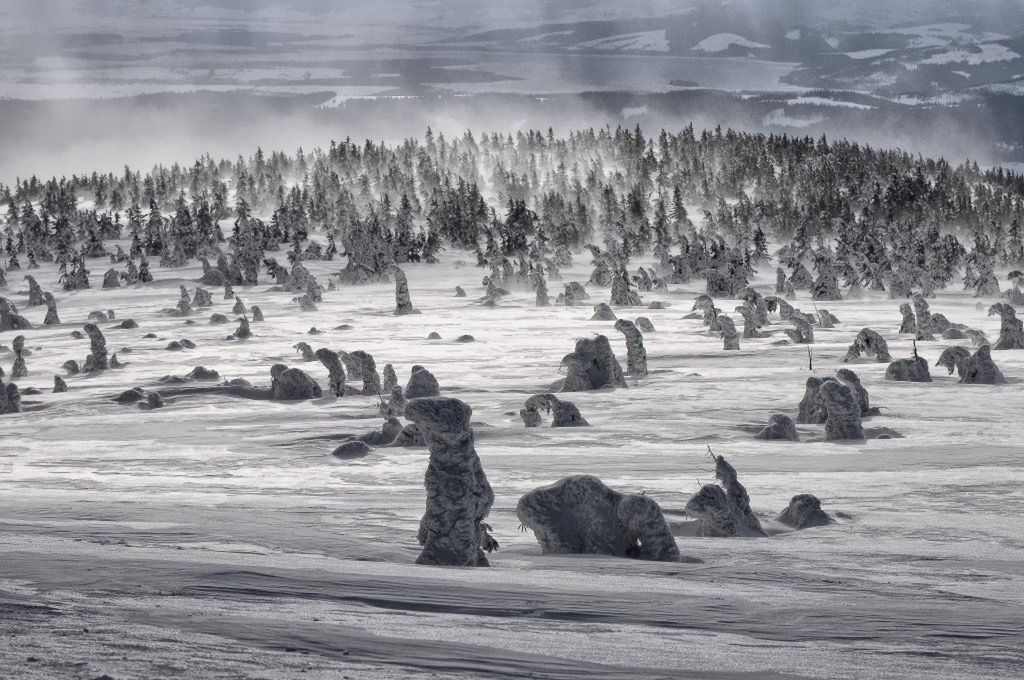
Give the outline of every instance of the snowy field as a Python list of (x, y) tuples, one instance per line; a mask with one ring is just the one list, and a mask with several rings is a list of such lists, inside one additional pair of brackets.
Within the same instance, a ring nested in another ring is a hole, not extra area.
[[(800, 425), (801, 443), (759, 441), (752, 436), (776, 412), (794, 414), (808, 375), (806, 347), (785, 345), (777, 316), (767, 339), (747, 340), (733, 353), (688, 315), (699, 283), (644, 295), (644, 302), (664, 301), (667, 309), (615, 309), (620, 318), (650, 317), (657, 330), (645, 336), (651, 374), (628, 388), (570, 395), (592, 427), (526, 430), (517, 413), (528, 395), (548, 390), (575, 338), (605, 332), (623, 363), (625, 344), (610, 322), (590, 321), (591, 307), (534, 307), (533, 292), (517, 291), (493, 309), (476, 305), (482, 273), (469, 254), (447, 253), (440, 265), (404, 265), (419, 316), (393, 317), (394, 289), (390, 283), (328, 291), (318, 313), (300, 313), (290, 294), (235, 288), (246, 305), (259, 304), (266, 317), (247, 342), (224, 340), (237, 324), (209, 325), (208, 313), (234, 314), (217, 289), (214, 308), (185, 320), (157, 314), (178, 301), (180, 283), (194, 290), (199, 269), (155, 270), (156, 283), (129, 289), (98, 290), (105, 262), (92, 260), (93, 290), (56, 294), (63, 326), (41, 327), (44, 307), (27, 308), (27, 285), (11, 272), (6, 294), (38, 328), (26, 333), (30, 376), (17, 382), (43, 391), (23, 399), (27, 413), (0, 417), (0, 668), (18, 678), (291, 677), (315, 678), (508, 677), (555, 678), (1019, 678), (1024, 664), (1024, 446), (1020, 434), (1024, 352), (995, 352), (1007, 386), (964, 386), (935, 367), (931, 384), (885, 382), (883, 363), (855, 366), (882, 415), (864, 421), (870, 439), (857, 445), (823, 442), (822, 426)], [(489, 521), (501, 546), (485, 569), (415, 566), (427, 450), (380, 447), (362, 460), (337, 460), (329, 453), (345, 436), (380, 428), (376, 399), (362, 396), (284, 403), (195, 394), (168, 398), (166, 408), (146, 412), (111, 400), (129, 386), (160, 389), (157, 379), (202, 365), (266, 386), (275, 361), (300, 367), (327, 386), (327, 373), (318, 362), (304, 363), (291, 347), (300, 340), (338, 350), (366, 349), (382, 364), (393, 363), (403, 385), (415, 363), (435, 373), (443, 393), (471, 404), (479, 456), (497, 496)], [(695, 560), (663, 564), (599, 556), (543, 556), (532, 534), (521, 532), (513, 509), (521, 494), (573, 473), (591, 473), (619, 491), (646, 491), (666, 512), (682, 554)], [(697, 539), (682, 508), (701, 483), (713, 481), (707, 446), (734, 464), (771, 538)], [(826, 304), (842, 324), (816, 333), (814, 375), (832, 375), (856, 332), (867, 325), (883, 333), (895, 359), (911, 354), (910, 336), (898, 336), (898, 303), (878, 296)], [(68, 378), (69, 393), (51, 395), (52, 377), (67, 358), (84, 359), (89, 343), (70, 336), (94, 309), (115, 309), (118, 321), (99, 324), (127, 369)], [(838, 524), (791, 532), (773, 519), (797, 493), (814, 493)], [(999, 323), (963, 293), (940, 293), (931, 310), (997, 337)], [(587, 281), (591, 257), (581, 253), (563, 278)], [(919, 351), (932, 365), (947, 342), (919, 342)], [(308, 268), (324, 282), (338, 262), (309, 262)], [(51, 267), (34, 272), (45, 290), (58, 289)], [(173, 353), (164, 346), (185, 337), (197, 348)], [(124, 317), (137, 320), (138, 330), (113, 328)], [(608, 300), (608, 290), (588, 288), (595, 302)], [(811, 310), (806, 292), (793, 304)], [(467, 332), (476, 343), (453, 342)]]

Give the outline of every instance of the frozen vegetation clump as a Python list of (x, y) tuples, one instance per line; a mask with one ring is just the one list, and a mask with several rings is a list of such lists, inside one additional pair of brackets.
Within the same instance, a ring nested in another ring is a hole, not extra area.
[(5, 383), (0, 378), (0, 415), (21, 413), (21, 395), (17, 385), (12, 382)]
[(26, 318), (18, 314), (16, 306), (11, 301), (4, 297), (0, 297), (0, 332), (6, 331), (29, 330), (33, 328)]
[(635, 324), (640, 331), (644, 333), (651, 333), (656, 332), (655, 328), (653, 324), (648, 317), (639, 317), (635, 320)]
[(412, 304), (406, 274), (397, 266), (393, 266), (392, 270), (395, 280), (395, 295), (396, 303), (394, 315), (398, 316), (414, 314), (420, 314), (419, 310), (415, 309)]
[(825, 437), (828, 441), (851, 440), (865, 439), (861, 421), (861, 404), (851, 387), (837, 381), (830, 381), (822, 384), (819, 394), (819, 398), (826, 413), (825, 430)]
[(967, 360), (972, 356), (971, 352), (966, 348), (961, 346), (954, 346), (944, 349), (936, 363), (937, 367), (941, 366), (947, 369), (949, 376), (957, 371), (960, 376), (963, 377)]
[(329, 387), (331, 391), (335, 396), (340, 397), (344, 396), (346, 375), (341, 359), (338, 353), (326, 348), (320, 348), (313, 354), (314, 358), (320, 361), (329, 372)]
[(615, 324), (615, 329), (621, 332), (625, 337), (627, 349), (627, 370), (630, 375), (639, 378), (646, 377), (648, 373), (647, 356), (641, 332), (633, 322), (623, 319), (618, 319)]
[(735, 469), (721, 456), (714, 456), (716, 464), (715, 476), (719, 481), (720, 485), (710, 484), (705, 485), (686, 503), (686, 512), (697, 520), (697, 535), (704, 537), (762, 537), (767, 535), (750, 507), (749, 496), (744, 486), (739, 482)]
[(730, 317), (723, 315), (717, 317), (723, 340), (723, 350), (740, 350), (739, 335), (734, 323)]
[(887, 343), (883, 337), (875, 331), (869, 328), (863, 328), (858, 334), (848, 349), (844, 359), (846, 363), (854, 362), (864, 355), (879, 363), (891, 362), (892, 358), (889, 353)]
[(789, 323), (793, 325), (794, 329), (784, 329), (785, 333), (794, 344), (814, 344), (814, 333), (812, 323), (800, 313), (795, 313), (789, 319)]
[(520, 416), (527, 427), (539, 427), (543, 421), (541, 412), (550, 413), (552, 417), (551, 427), (577, 427), (589, 425), (573, 402), (560, 400), (553, 394), (547, 393), (530, 396), (520, 411)]
[(961, 377), (959, 382), (965, 384), (976, 384), (995, 385), (1006, 384), (1006, 379), (991, 357), (991, 348), (987, 345), (983, 345), (971, 356), (963, 361)]
[(411, 374), (406, 386), (404, 394), (406, 400), (428, 397), (440, 397), (440, 392), (439, 383), (434, 375), (422, 366), (417, 365), (412, 367)]
[(322, 391), (318, 383), (302, 370), (297, 368), (290, 368), (283, 364), (275, 364), (271, 369), (271, 399), (277, 401), (285, 401), (302, 400), (322, 397)]
[(599, 303), (594, 306), (594, 314), (592, 315), (591, 320), (604, 321), (614, 321), (618, 319), (607, 303)]
[(555, 391), (570, 392), (594, 390), (606, 387), (625, 387), (626, 383), (620, 366), (614, 355), (607, 337), (603, 335), (598, 335), (593, 338), (582, 338), (577, 340), (574, 351), (566, 355), (562, 360), (562, 365), (566, 367), (566, 377)]
[(805, 388), (805, 393), (798, 407), (797, 423), (804, 424), (821, 424), (825, 422), (827, 414), (819, 398), (819, 393), (824, 383), (835, 380), (829, 377), (823, 378), (812, 376), (806, 379)]
[(418, 540), (423, 549), (416, 562), (420, 564), (454, 566), (490, 566), (485, 553), (497, 548), (497, 544), (488, 532), (490, 528), (485, 522), (494, 500), (494, 494), (481, 465), (474, 446), (474, 436), (470, 423), (472, 409), (462, 401), (449, 398), (429, 397), (411, 400), (406, 404), (405, 417), (420, 427), (428, 443), (430, 455), (424, 481), (427, 493), (426, 510), (420, 523)]
[(575, 475), (560, 480), (552, 485), (535, 489), (524, 495), (517, 504), (516, 513), (523, 526), (533, 531), (543, 554), (595, 554), (669, 562), (680, 561), (679, 551), (674, 538), (669, 530), (660, 506), (648, 496), (637, 494), (624, 494), (611, 489), (597, 478), (589, 475)]
[(84, 329), (90, 340), (90, 354), (86, 359), (82, 369), (85, 373), (109, 368), (109, 364), (105, 338), (98, 326), (94, 323), (86, 323)]
[(900, 306), (900, 312), (902, 317), (899, 332), (901, 334), (912, 334), (916, 335), (917, 331), (917, 321), (913, 311), (913, 309), (909, 303), (902, 303)]
[(836, 371), (836, 375), (839, 381), (848, 386), (853, 392), (857, 400), (860, 407), (861, 416), (865, 417), (879, 414), (879, 410), (870, 406), (870, 401), (868, 392), (855, 372), (846, 368), (841, 368)]
[(12, 342), (12, 347), (15, 357), (11, 373), (12, 380), (29, 376), (25, 360), (25, 346), (24, 348), (25, 338), (21, 335), (17, 335)]
[(800, 494), (793, 497), (787, 507), (777, 518), (779, 522), (795, 529), (802, 529), (829, 525), (835, 521), (821, 509), (821, 502), (816, 496), (809, 494)]
[(759, 432), (756, 436), (757, 439), (766, 440), (776, 440), (799, 441), (799, 436), (793, 421), (789, 416), (782, 414), (775, 414), (770, 417), (768, 425)]
[(1016, 311), (1011, 305), (1004, 303), (995, 303), (988, 311), (989, 316), (998, 315), (1001, 321), (1000, 332), (997, 343), (991, 348), (995, 350), (1024, 349), (1024, 322), (1016, 318)]
[(932, 382), (927, 361), (915, 354), (913, 357), (896, 360), (890, 363), (885, 372), (885, 379), (893, 381), (914, 382)]

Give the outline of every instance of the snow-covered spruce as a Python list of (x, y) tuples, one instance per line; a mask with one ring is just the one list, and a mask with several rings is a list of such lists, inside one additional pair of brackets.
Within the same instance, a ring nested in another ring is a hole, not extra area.
[(890, 362), (892, 359), (889, 352), (887, 343), (883, 337), (875, 331), (869, 328), (862, 328), (848, 349), (843, 361), (849, 363), (854, 362), (864, 355), (879, 363)]
[(570, 392), (594, 390), (606, 387), (625, 387), (626, 383), (620, 366), (611, 348), (608, 338), (603, 335), (597, 335), (593, 338), (580, 338), (576, 342), (574, 351), (564, 356), (561, 363), (566, 368), (566, 376), (564, 380), (556, 382), (553, 391), (560, 392)]
[(809, 494), (800, 494), (793, 497), (787, 507), (776, 519), (780, 522), (795, 529), (802, 529), (814, 527), (827, 526), (835, 521), (821, 509), (821, 502), (816, 496)]
[(639, 378), (647, 377), (648, 372), (646, 351), (643, 341), (643, 335), (634, 323), (625, 319), (618, 319), (615, 324), (615, 329), (622, 333), (625, 337), (627, 349), (627, 372), (634, 377)]
[(766, 533), (750, 507), (749, 496), (744, 486), (739, 482), (735, 469), (721, 456), (715, 456), (716, 469), (715, 474), (720, 483), (703, 485), (699, 491), (689, 499), (685, 507), (687, 513), (697, 520), (697, 535), (704, 537), (742, 537), (746, 536), (763, 537)]
[(757, 434), (755, 438), (763, 440), (776, 440), (799, 441), (799, 436), (793, 421), (789, 416), (782, 414), (774, 414), (769, 419), (768, 425)]
[(556, 395), (549, 393), (530, 396), (519, 413), (526, 427), (539, 427), (543, 421), (541, 411), (552, 414), (551, 427), (573, 427), (588, 426), (589, 424), (573, 402), (560, 400)]

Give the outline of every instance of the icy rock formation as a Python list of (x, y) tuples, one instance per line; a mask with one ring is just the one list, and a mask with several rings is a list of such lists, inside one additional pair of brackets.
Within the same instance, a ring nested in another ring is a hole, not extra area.
[(338, 397), (344, 396), (344, 392), (346, 376), (339, 354), (327, 348), (320, 348), (313, 354), (314, 358), (320, 361), (329, 372), (329, 386), (331, 393)]
[(795, 313), (790, 317), (789, 322), (796, 328), (783, 330), (794, 344), (814, 344), (814, 333), (812, 324), (801, 314)]
[(738, 480), (735, 469), (721, 456), (716, 456), (716, 477), (721, 485), (704, 485), (685, 505), (686, 512), (697, 519), (697, 536), (706, 537), (767, 536), (760, 523), (750, 506), (749, 497), (745, 488)]
[(19, 413), (21, 412), (21, 394), (16, 384), (12, 383), (5, 383), (0, 379), (0, 415)]
[(953, 346), (945, 349), (940, 356), (935, 365), (945, 367), (951, 376), (956, 370), (962, 378), (965, 370), (965, 362), (970, 359), (972, 355), (970, 351), (964, 347), (960, 346)]
[(648, 496), (637, 494), (623, 494), (608, 487), (595, 476), (575, 475), (560, 480), (552, 485), (531, 490), (518, 501), (516, 513), (523, 525), (533, 531), (543, 554), (596, 554), (668, 562), (679, 562), (679, 551), (659, 505)]
[(109, 364), (105, 338), (103, 334), (95, 323), (86, 323), (83, 328), (90, 340), (90, 354), (87, 358), (83, 367), (83, 371), (90, 372), (109, 368)]
[(821, 509), (821, 502), (816, 496), (809, 494), (799, 494), (792, 498), (787, 508), (777, 517), (777, 521), (796, 529), (802, 529), (830, 525), (834, 520)]
[(430, 456), (424, 480), (427, 493), (426, 510), (419, 527), (418, 540), (423, 549), (416, 562), (420, 564), (456, 566), (490, 566), (483, 550), (495, 549), (498, 545), (488, 534), (488, 527), (484, 522), (494, 501), (494, 493), (484, 473), (474, 446), (474, 435), (470, 425), (472, 410), (467, 404), (456, 399), (437, 397), (411, 399), (406, 405), (406, 417), (420, 427), (429, 445)]
[(298, 342), (293, 347), (302, 357), (304, 361), (312, 361), (317, 360), (310, 345), (304, 342)]
[(987, 345), (983, 345), (968, 359), (964, 363), (960, 383), (965, 384), (976, 384), (997, 385), (1006, 383), (1006, 379), (994, 362), (991, 356), (991, 348)]
[(717, 319), (722, 334), (724, 350), (740, 350), (739, 335), (734, 323), (730, 317), (723, 315), (719, 315)]
[(793, 421), (789, 416), (782, 414), (775, 414), (770, 417), (768, 425), (759, 432), (755, 437), (762, 440), (778, 440), (799, 441), (799, 436)]
[(607, 321), (614, 321), (618, 319), (607, 303), (599, 303), (594, 306), (594, 313), (590, 320)]
[(1016, 318), (1016, 310), (1007, 303), (995, 303), (988, 311), (989, 316), (996, 315), (1000, 316), (1001, 324), (999, 337), (992, 350), (1024, 349), (1024, 322)]
[(398, 316), (414, 314), (420, 314), (419, 310), (414, 308), (410, 296), (407, 278), (403, 271), (397, 266), (393, 266), (392, 270), (395, 280), (395, 297), (396, 303), (394, 315)]
[(636, 326), (644, 333), (651, 333), (656, 332), (653, 324), (648, 317), (638, 317), (635, 322)]
[(932, 324), (932, 316), (927, 302), (921, 293), (915, 293), (912, 298), (916, 319), (916, 340), (929, 341), (934, 340), (934, 330)]
[(0, 332), (7, 331), (30, 330), (32, 327), (28, 320), (19, 314), (14, 304), (6, 298), (0, 296)]
[(618, 319), (615, 324), (615, 329), (622, 333), (625, 337), (627, 349), (627, 370), (630, 375), (639, 378), (648, 376), (647, 357), (641, 332), (633, 322), (623, 319)]
[(12, 342), (12, 348), (15, 355), (15, 359), (13, 365), (11, 375), (12, 379), (27, 377), (28, 373), (24, 357), (24, 346), (25, 338), (21, 335), (17, 335)]
[(279, 401), (302, 400), (322, 397), (322, 391), (318, 383), (299, 368), (289, 368), (283, 364), (275, 364), (271, 369), (272, 382), (271, 387), (271, 399)]
[(43, 325), (57, 325), (61, 324), (56, 307), (56, 301), (52, 293), (46, 292), (43, 295), (43, 302), (46, 306), (47, 310)]
[(440, 397), (440, 392), (439, 383), (433, 374), (421, 366), (412, 366), (411, 374), (404, 391), (404, 395), (406, 400), (429, 397)]
[(917, 321), (910, 303), (902, 303), (899, 308), (902, 316), (901, 325), (899, 331), (902, 334), (914, 334), (916, 337), (917, 329)]
[(859, 404), (861, 416), (865, 417), (879, 414), (879, 410), (870, 406), (870, 400), (868, 392), (855, 372), (846, 368), (837, 369), (836, 375), (839, 381), (848, 386), (853, 392)]
[(892, 360), (885, 339), (875, 331), (869, 328), (863, 328), (858, 334), (849, 348), (843, 362), (850, 363), (856, 361), (863, 353), (878, 363), (888, 362)]
[(552, 417), (551, 427), (577, 427), (589, 425), (574, 403), (558, 399), (553, 393), (534, 395), (527, 399), (519, 413), (527, 427), (538, 427), (542, 422), (541, 411), (551, 413)]
[(825, 437), (827, 441), (846, 440), (856, 440), (863, 439), (864, 435), (861, 420), (861, 404), (853, 390), (847, 385), (834, 380), (822, 384), (819, 394), (819, 398), (826, 412), (827, 416), (825, 423)]
[(827, 415), (819, 398), (819, 394), (823, 383), (835, 380), (831, 377), (821, 378), (811, 376), (806, 379), (805, 388), (805, 393), (798, 406), (797, 424), (820, 424), (825, 422)]
[(932, 382), (928, 366), (927, 361), (919, 356), (896, 360), (890, 363), (885, 372), (885, 379), (895, 381), (920, 382)]
[(52, 392), (55, 393), (64, 393), (68, 391), (68, 387), (66, 383), (60, 375), (54, 375), (54, 386)]
[(577, 340), (574, 351), (562, 358), (562, 365), (566, 366), (566, 377), (557, 391), (567, 392), (584, 391), (612, 387), (625, 387), (626, 383), (620, 366), (614, 355), (607, 337), (602, 334), (592, 338), (582, 338)]

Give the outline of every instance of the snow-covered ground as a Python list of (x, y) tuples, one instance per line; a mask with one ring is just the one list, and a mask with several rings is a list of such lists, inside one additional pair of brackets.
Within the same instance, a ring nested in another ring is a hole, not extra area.
[[(695, 283), (643, 298), (670, 304), (666, 310), (616, 309), (622, 317), (649, 316), (658, 331), (645, 336), (651, 375), (625, 389), (571, 395), (592, 426), (584, 429), (525, 429), (517, 413), (528, 395), (547, 390), (576, 337), (605, 332), (623, 361), (625, 344), (610, 322), (590, 321), (590, 307), (534, 307), (532, 292), (515, 292), (494, 310), (473, 304), (482, 277), (469, 254), (446, 254), (442, 265), (405, 265), (418, 316), (394, 317), (392, 284), (328, 291), (318, 313), (300, 313), (289, 294), (238, 288), (237, 295), (266, 314), (249, 342), (225, 341), (235, 324), (210, 326), (209, 312), (232, 314), (216, 289), (214, 309), (193, 316), (194, 326), (156, 312), (177, 302), (179, 283), (194, 289), (199, 269), (156, 271), (157, 283), (130, 289), (56, 294), (63, 326), (26, 331), (30, 377), (18, 382), (44, 391), (24, 399), (29, 412), (0, 418), (0, 667), (19, 678), (285, 677), (350, 678), (466, 677), (601, 678), (639, 677), (1010, 678), (1024, 668), (1024, 546), (1019, 523), (1024, 501), (1024, 447), (1020, 435), (1024, 352), (995, 352), (1009, 385), (965, 387), (935, 368), (933, 384), (886, 383), (883, 363), (855, 366), (883, 415), (865, 421), (870, 433), (896, 432), (898, 437), (855, 444), (826, 443), (820, 426), (799, 426), (802, 443), (762, 442), (751, 436), (774, 412), (794, 413), (808, 373), (806, 347), (780, 345), (780, 323), (766, 339), (743, 341), (741, 351), (726, 352), (698, 321), (683, 319), (700, 287)], [(299, 366), (327, 385), (322, 365), (302, 362), (291, 346), (300, 341), (341, 350), (365, 349), (406, 379), (414, 363), (435, 373), (445, 394), (471, 404), (479, 454), (497, 497), (489, 520), (501, 545), (488, 570), (417, 567), (416, 527), (424, 506), (425, 449), (381, 448), (359, 461), (339, 461), (329, 454), (343, 436), (379, 427), (376, 398), (360, 397), (281, 403), (195, 395), (169, 399), (166, 408), (147, 412), (111, 401), (120, 391), (201, 365), (266, 386), (273, 362)], [(683, 554), (703, 562), (670, 564), (587, 556), (542, 556), (532, 534), (520, 532), (513, 508), (523, 492), (573, 473), (593, 473), (618, 490), (645, 491), (665, 508)], [(681, 510), (700, 482), (712, 481), (707, 446), (734, 463), (758, 513), (769, 526), (795, 493), (816, 493), (838, 524), (759, 539), (695, 539)], [(880, 296), (825, 304), (843, 323), (835, 330), (817, 330), (813, 374), (831, 375), (857, 330), (867, 325), (884, 334), (895, 357), (911, 354), (895, 302)], [(67, 358), (84, 359), (89, 342), (70, 337), (94, 309), (111, 309), (141, 325), (133, 331), (102, 324), (109, 345), (129, 367), (70, 379), (68, 394), (50, 394), (51, 377)], [(931, 309), (996, 336), (999, 324), (962, 293), (941, 293)], [(42, 323), (43, 308), (26, 308), (25, 284), (12, 272), (5, 292), (34, 324)], [(564, 279), (587, 281), (590, 257), (582, 254)], [(922, 343), (917, 348), (932, 364), (947, 342)], [(195, 350), (165, 352), (167, 342), (188, 337)], [(52, 267), (34, 273), (46, 289), (56, 290)], [(308, 264), (323, 281), (337, 262)], [(91, 263), (95, 287), (108, 264)], [(608, 300), (608, 290), (590, 289), (595, 302)], [(470, 291), (466, 299), (452, 297), (456, 283)], [(795, 304), (809, 311), (813, 305), (803, 293)], [(465, 332), (477, 342), (454, 343)]]

